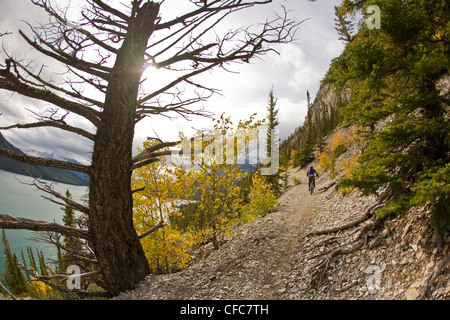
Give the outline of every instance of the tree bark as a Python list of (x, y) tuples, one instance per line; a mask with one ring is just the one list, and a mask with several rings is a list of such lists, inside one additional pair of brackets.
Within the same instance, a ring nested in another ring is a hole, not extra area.
[(144, 4), (130, 20), (128, 32), (120, 49), (113, 69), (107, 91), (104, 109), (101, 115), (101, 121), (103, 125), (98, 128), (94, 142), (89, 199), (90, 199), (89, 229), (91, 237), (91, 243), (99, 264), (107, 288), (113, 295), (134, 288), (138, 282), (142, 281), (150, 271), (146, 257), (134, 228), (132, 219), (133, 203), (131, 186), (132, 160), (132, 150), (136, 110), (136, 105), (139, 83), (143, 70), (145, 51), (148, 39), (153, 31), (154, 23), (160, 6), (152, 1)]
[[(267, 4), (272, 0), (251, 0), (205, 1), (201, 4), (192, 2), (197, 8), (162, 24), (158, 15), (161, 2), (133, 0), (126, 11), (115, 9), (101, 0), (89, 1), (91, 8), (85, 10), (80, 24), (72, 25), (62, 10), (52, 7), (49, 1), (37, 0), (34, 4), (44, 9), (51, 17), (49, 24), (36, 28), (31, 27), (32, 37), (19, 30), (21, 37), (33, 48), (44, 55), (66, 66), (69, 74), (74, 76), (74, 80), (63, 80), (68, 86), (44, 79), (40, 71), (35, 72), (31, 64), (22, 64), (12, 58), (7, 58), (5, 70), (0, 63), (0, 89), (18, 93), (27, 97), (49, 103), (56, 107), (85, 118), (96, 127), (95, 135), (83, 129), (74, 127), (64, 122), (65, 115), (59, 119), (53, 118), (57, 110), (49, 117), (39, 116), (39, 122), (7, 126), (0, 129), (53, 127), (83, 136), (94, 142), (91, 165), (89, 166), (19, 154), (0, 148), (0, 154), (27, 163), (79, 171), (90, 175), (89, 208), (72, 202), (49, 189), (44, 190), (67, 204), (87, 214), (89, 219), (88, 231), (84, 231), (97, 260), (103, 277), (102, 286), (113, 295), (133, 288), (150, 272), (147, 260), (133, 225), (133, 203), (131, 185), (131, 175), (134, 169), (144, 166), (171, 152), (159, 150), (177, 143), (163, 143), (132, 158), (132, 149), (135, 124), (145, 116), (173, 112), (185, 117), (192, 114), (205, 115), (202, 111), (194, 111), (186, 107), (202, 101), (217, 90), (192, 82), (191, 78), (232, 61), (247, 62), (254, 57), (271, 51), (270, 44), (291, 42), (299, 24), (287, 19), (287, 13), (260, 26), (261, 32), (255, 34), (245, 27), (230, 31), (212, 43), (201, 41), (209, 31), (214, 35), (213, 27), (231, 13), (259, 4)], [(171, 68), (173, 64), (184, 62), (186, 67), (178, 78), (168, 83), (162, 83), (159, 89), (149, 93), (143, 90), (138, 94), (145, 60), (157, 67)], [(100, 92), (106, 101), (99, 101), (83, 95), (85, 85)], [(194, 98), (184, 98), (178, 85), (184, 83), (195, 90)], [(59, 227), (38, 222), (20, 220), (27, 226), (42, 229)], [(173, 97), (173, 102), (161, 104), (158, 97), (164, 93)], [(154, 31), (161, 31), (161, 38), (152, 44), (147, 44)], [(13, 225), (11, 219), (0, 217), (0, 223)], [(91, 60), (90, 52), (97, 51), (97, 57)], [(170, 49), (177, 51), (172, 58)], [(83, 58), (88, 51), (89, 60)]]

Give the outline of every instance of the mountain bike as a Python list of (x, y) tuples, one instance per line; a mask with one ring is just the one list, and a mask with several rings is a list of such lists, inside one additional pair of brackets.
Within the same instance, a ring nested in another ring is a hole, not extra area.
[(309, 179), (309, 190), (312, 196), (313, 192), (313, 191), (315, 187), (315, 176), (310, 176)]

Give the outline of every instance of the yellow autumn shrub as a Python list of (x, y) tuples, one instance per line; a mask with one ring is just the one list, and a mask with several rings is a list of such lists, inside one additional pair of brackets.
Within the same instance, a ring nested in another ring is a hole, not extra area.
[(251, 192), (249, 196), (249, 202), (246, 208), (245, 207), (245, 212), (252, 217), (266, 214), (273, 211), (277, 202), (277, 198), (271, 189), (271, 185), (258, 173), (255, 173), (252, 177), (252, 181)]

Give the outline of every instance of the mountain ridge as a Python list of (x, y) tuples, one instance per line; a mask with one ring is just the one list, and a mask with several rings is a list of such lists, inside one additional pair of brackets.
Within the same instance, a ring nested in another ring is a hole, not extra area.
[[(3, 170), (28, 176), (41, 179), (73, 185), (85, 186), (89, 186), (89, 179), (86, 174), (68, 170), (26, 164), (4, 156), (0, 156), (0, 170)], [(4, 148), (18, 153), (25, 154), (24, 152), (12, 144), (0, 133), (0, 148)], [(73, 159), (64, 159), (64, 160), (76, 163), (80, 163)]]

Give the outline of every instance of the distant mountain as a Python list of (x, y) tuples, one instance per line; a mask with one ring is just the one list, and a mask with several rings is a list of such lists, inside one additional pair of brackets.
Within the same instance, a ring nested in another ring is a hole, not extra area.
[(243, 173), (250, 173), (252, 171), (256, 168), (256, 165), (247, 163), (243, 163), (245, 164), (237, 164), (237, 167), (240, 168)]
[[(62, 169), (26, 164), (4, 156), (0, 156), (0, 170), (3, 170), (29, 176), (33, 177), (67, 184), (87, 186), (89, 185), (89, 177), (85, 174), (74, 171)], [(5, 148), (15, 152), (25, 154), (21, 150), (13, 145), (5, 139), (0, 132), (0, 148)], [(62, 160), (78, 163), (76, 160), (70, 159), (59, 159)], [(48, 158), (55, 158), (52, 153), (51, 155), (43, 155)]]

